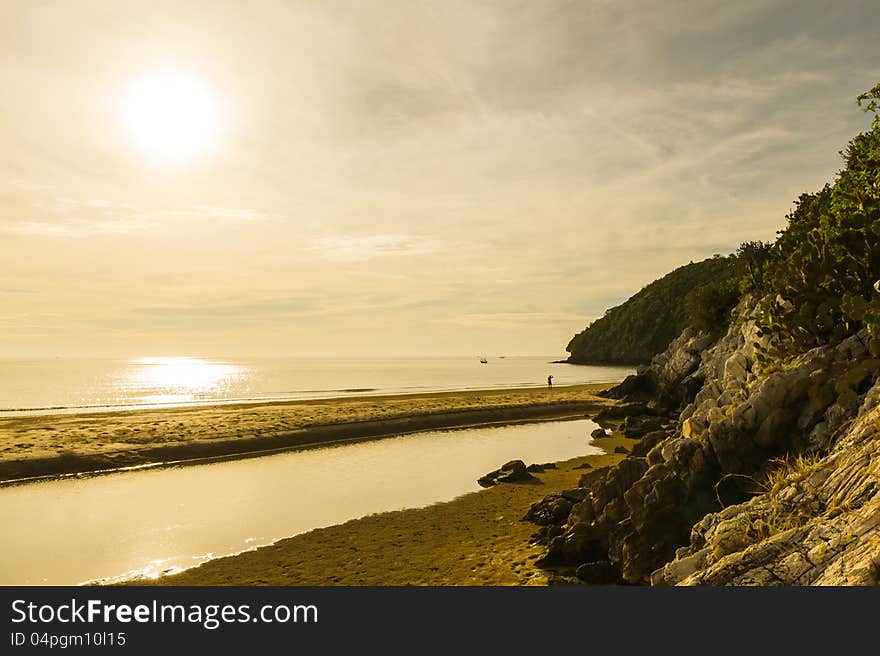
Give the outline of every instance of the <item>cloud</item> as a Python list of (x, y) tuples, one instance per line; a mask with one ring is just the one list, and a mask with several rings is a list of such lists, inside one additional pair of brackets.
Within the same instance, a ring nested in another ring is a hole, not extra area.
[[(55, 197), (44, 187), (36, 187), (41, 193), (24, 204), (15, 216), (0, 220), (0, 231), (30, 236), (54, 238), (83, 238), (95, 235), (121, 235), (153, 230), (160, 227), (183, 222), (209, 224), (218, 222), (229, 223), (267, 221), (271, 218), (267, 213), (252, 209), (197, 205), (184, 208), (149, 209), (131, 204), (102, 199), (83, 200), (65, 197)], [(17, 188), (27, 188), (17, 183)]]
[(595, 318), (588, 315), (540, 312), (500, 312), (498, 313), (469, 313), (438, 319), (438, 322), (470, 327), (487, 328), (505, 328), (534, 325), (543, 325), (559, 323), (569, 324), (574, 323), (578, 324), (590, 321)]
[(439, 251), (439, 245), (421, 237), (409, 235), (382, 234), (367, 236), (330, 236), (318, 237), (312, 241), (310, 248), (326, 260), (341, 262), (358, 262), (380, 257), (396, 255), (421, 255)]
[(244, 301), (231, 299), (211, 301), (187, 302), (183, 301), (173, 305), (138, 306), (130, 308), (123, 313), (96, 318), (83, 316), (82, 322), (113, 330), (126, 331), (157, 331), (177, 333), (189, 331), (234, 331), (245, 326), (273, 323), (285, 323), (302, 320), (321, 312), (313, 297), (280, 297), (253, 301)]
[[(99, 13), (73, 0), (43, 12), (24, 3), (0, 12), (0, 88), (7, 89), (0, 143), (0, 254), (9, 288), (38, 286), (40, 295), (8, 294), (4, 300), (23, 316), (47, 305), (63, 307), (71, 322), (103, 321), (115, 333), (161, 331), (172, 344), (175, 331), (228, 332), (230, 348), (240, 348), (245, 332), (268, 349), (290, 349), (287, 327), (297, 327), (300, 350), (323, 344), (394, 350), (402, 340), (430, 350), (506, 337), (505, 352), (562, 344), (588, 321), (676, 266), (734, 249), (743, 240), (772, 238), (799, 192), (817, 189), (841, 167), (837, 152), (868, 122), (852, 99), (877, 81), (879, 3), (865, 0), (831, 4), (817, 0), (744, 0), (740, 2), (530, 0), (511, 7), (510, 0), (360, 3), (345, 1), (265, 3), (249, 9), (198, 1), (170, 9), (137, 2), (106, 2)], [(131, 152), (128, 135), (114, 124), (114, 94), (144, 70), (164, 62), (169, 54), (212, 84), (228, 109), (229, 122), (212, 156), (174, 172), (150, 169)]]

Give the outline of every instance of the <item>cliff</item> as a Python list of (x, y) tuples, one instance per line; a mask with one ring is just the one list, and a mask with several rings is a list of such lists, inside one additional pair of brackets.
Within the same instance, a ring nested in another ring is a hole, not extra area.
[[(880, 252), (880, 83), (856, 99), (864, 111), (874, 114), (870, 129), (854, 137), (842, 153), (846, 167), (818, 192), (800, 195), (775, 243), (747, 242), (733, 256), (702, 262), (701, 266), (724, 263), (716, 278), (688, 291), (670, 282), (687, 267), (649, 286), (572, 340), (572, 357), (587, 358), (614, 336), (613, 330), (625, 330), (624, 309), (638, 330), (646, 330), (645, 318), (657, 312), (664, 324), (651, 335), (675, 338), (644, 368), (609, 393), (621, 402), (596, 418), (637, 441), (628, 457), (617, 466), (588, 473), (568, 496), (580, 499), (563, 514), (555, 495), (533, 505), (526, 518), (542, 526), (533, 539), (547, 547), (539, 566), (587, 583), (720, 584), (875, 584), (880, 582)], [(661, 316), (651, 292), (665, 279), (665, 293), (679, 296)], [(638, 361), (648, 350), (627, 350), (633, 338), (626, 332), (616, 359)]]
[(610, 393), (621, 400), (616, 408), (599, 414), (597, 420), (637, 440), (630, 456), (616, 466), (584, 474), (577, 492), (582, 498), (563, 519), (547, 511), (557, 502), (554, 494), (533, 506), (526, 517), (542, 526), (534, 538), (547, 547), (539, 566), (554, 571), (564, 580), (592, 583), (675, 584), (880, 584), (880, 361), (868, 353), (865, 334), (856, 334), (838, 344), (813, 348), (783, 365), (762, 362), (758, 352), (770, 341), (755, 325), (755, 302), (749, 297), (737, 307), (735, 321), (719, 340), (686, 328), (640, 375), (632, 376)]

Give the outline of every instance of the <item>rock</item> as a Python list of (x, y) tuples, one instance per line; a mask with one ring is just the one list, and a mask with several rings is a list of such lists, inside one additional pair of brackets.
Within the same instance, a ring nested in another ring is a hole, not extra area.
[(604, 480), (612, 468), (607, 466), (598, 469), (594, 469), (580, 476), (578, 483), (578, 487), (583, 487), (590, 488), (594, 485)]
[(558, 586), (577, 585), (581, 583), (577, 578), (560, 574), (553, 572), (547, 573), (547, 586)]
[[(576, 568), (579, 581), (668, 585), (880, 585), (880, 383), (876, 382), (880, 361), (869, 356), (865, 348), (867, 334), (811, 349), (778, 366), (769, 367), (757, 349), (771, 347), (771, 336), (760, 334), (753, 318), (755, 301), (747, 298), (736, 308), (733, 322), (719, 340), (687, 329), (615, 394), (627, 401), (606, 410), (608, 419), (622, 422), (624, 435), (642, 435), (627, 457), (614, 466), (584, 472), (576, 488), (546, 498), (527, 513), (531, 521), (546, 522), (538, 532), (547, 548), (540, 564)], [(788, 468), (780, 483), (765, 490), (758, 485), (768, 472), (781, 466)], [(663, 416), (676, 416), (676, 426), (663, 429)]]
[(593, 469), (593, 466), (589, 463), (583, 463), (581, 464), (576, 466), (572, 468), (573, 470), (592, 469)]
[(606, 398), (621, 399), (627, 398), (635, 400), (640, 398), (644, 400), (650, 396), (654, 391), (654, 387), (652, 379), (650, 375), (650, 368), (642, 367), (642, 371), (638, 372), (634, 375), (627, 376), (624, 381), (612, 388), (599, 393), (599, 395)]
[(681, 432), (684, 437), (688, 438), (695, 437), (699, 437), (705, 429), (707, 425), (705, 421), (700, 417), (692, 416), (689, 418), (684, 420), (681, 425)]
[(565, 523), (571, 525), (579, 523), (583, 523), (590, 526), (596, 519), (596, 515), (595, 508), (590, 497), (584, 498), (584, 500), (574, 504)]
[(631, 415), (653, 415), (657, 413), (654, 410), (643, 403), (622, 403), (604, 408), (594, 417), (594, 421), (599, 422), (610, 420), (620, 420)]
[(663, 419), (655, 417), (645, 417), (628, 416), (624, 420), (621, 426), (621, 430), (625, 437), (633, 439), (639, 439), (647, 433), (661, 429), (663, 425)]
[(533, 473), (541, 473), (549, 469), (556, 469), (557, 465), (554, 463), (544, 463), (540, 464), (531, 464), (526, 467), (526, 471)]
[(700, 569), (705, 566), (707, 554), (702, 552), (698, 552), (667, 564), (651, 574), (651, 584), (656, 586), (673, 584), (686, 578)]
[(798, 416), (791, 409), (781, 408), (775, 408), (763, 421), (754, 435), (753, 440), (758, 445), (767, 448), (779, 447), (785, 444), (784, 436), (793, 428)]
[(562, 520), (563, 522), (565, 517), (561, 517), (559, 521), (560, 523), (552, 523), (545, 527), (546, 528), (545, 535), (546, 543), (548, 543), (557, 537), (561, 536), (565, 532), (561, 525)]
[(504, 464), (500, 469), (491, 472), (478, 479), (478, 484), (484, 487), (490, 487), (505, 482), (509, 483), (531, 481), (536, 480), (528, 471), (524, 462), (520, 460), (515, 460)]
[(602, 559), (605, 551), (601, 542), (596, 537), (590, 527), (582, 523), (578, 523), (568, 528), (563, 535), (557, 537), (552, 540), (544, 556), (535, 562), (538, 567), (558, 565), (572, 565), (587, 562), (594, 562)]
[(839, 403), (832, 403), (827, 409), (825, 415), (825, 423), (830, 431), (834, 431), (841, 427), (851, 415), (851, 411), (847, 409)]
[(583, 475), (578, 486), (590, 489), (592, 502), (599, 513), (605, 511), (605, 506), (617, 498), (621, 499), (626, 491), (648, 471), (648, 464), (644, 459), (630, 457), (611, 467), (588, 474)]
[(619, 569), (607, 560), (584, 563), (578, 567), (576, 571), (576, 576), (585, 583), (592, 585), (610, 585), (622, 582)]
[(614, 450), (615, 455), (616, 454), (629, 454), (630, 452), (626, 447), (622, 446), (616, 446)]
[[(824, 413), (824, 420), (812, 410), (821, 410), (827, 399), (807, 412), (799, 406), (814, 403), (820, 397), (811, 393), (808, 400), (798, 396), (801, 373), (780, 376), (770, 387), (754, 382), (747, 401), (750, 412), (743, 412), (728, 430), (737, 437), (729, 446), (740, 450), (738, 466), (755, 466), (749, 455), (756, 441), (766, 450), (775, 448), (802, 449), (828, 455), (790, 462), (784, 483), (747, 499), (705, 516), (694, 524), (688, 545), (677, 550), (673, 559), (651, 574), (653, 584), (712, 585), (880, 585), (880, 407), (880, 387), (876, 384), (868, 391), (857, 415), (832, 403)], [(816, 390), (825, 385), (827, 374), (819, 372), (817, 359), (823, 348), (799, 358)], [(841, 351), (858, 353), (860, 345), (851, 339)], [(728, 465), (736, 461), (733, 457), (723, 456)], [(762, 394), (773, 402), (761, 403)]]
[(845, 361), (851, 361), (867, 354), (868, 350), (866, 345), (869, 339), (867, 334), (864, 330), (857, 334), (852, 336), (840, 342), (835, 349), (835, 354), (838, 360)]
[(602, 438), (607, 437), (607, 433), (606, 429), (600, 427), (595, 429), (591, 433), (591, 439), (598, 439)]
[(658, 444), (671, 435), (671, 431), (657, 430), (644, 435), (640, 441), (634, 445), (630, 453), (635, 456), (644, 457)]
[(503, 476), (513, 476), (520, 475), (526, 472), (527, 468), (523, 461), (519, 460), (506, 462), (498, 471)]
[(811, 451), (817, 451), (825, 449), (830, 445), (831, 437), (831, 432), (826, 422), (822, 421), (814, 426), (808, 436), (807, 443), (807, 449)]
[(522, 519), (522, 521), (529, 521), (540, 526), (553, 525), (560, 525), (565, 522), (573, 506), (573, 502), (561, 495), (551, 495), (539, 501), (532, 504)]
[(656, 382), (654, 399), (657, 406), (664, 408), (681, 408), (692, 400), (692, 396), (702, 387), (702, 376), (695, 376), (701, 361), (701, 352), (712, 340), (711, 336), (703, 333), (698, 333), (689, 328), (671, 342), (665, 351), (654, 358), (651, 363), (651, 374)]
[(725, 385), (736, 384), (744, 384), (749, 370), (749, 364), (747, 356), (741, 351), (737, 350), (724, 362), (723, 369), (723, 378)]
[(573, 503), (581, 502), (589, 496), (589, 491), (587, 488), (578, 488), (563, 490), (559, 495)]

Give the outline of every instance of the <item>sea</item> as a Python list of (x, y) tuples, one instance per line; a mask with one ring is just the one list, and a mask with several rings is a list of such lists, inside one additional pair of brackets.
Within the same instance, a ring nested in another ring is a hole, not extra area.
[(554, 386), (620, 381), (634, 370), (624, 367), (586, 366), (555, 362), (563, 356), (434, 357), (426, 358), (248, 358), (148, 357), (129, 359), (0, 359), (0, 416), (101, 411), (180, 406), (335, 398), (340, 397), (409, 394), (432, 392), (537, 387), (545, 386), (550, 375)]

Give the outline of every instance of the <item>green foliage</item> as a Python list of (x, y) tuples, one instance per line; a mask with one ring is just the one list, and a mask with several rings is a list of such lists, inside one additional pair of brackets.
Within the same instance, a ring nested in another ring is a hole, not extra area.
[(880, 83), (878, 83), (870, 90), (859, 95), (856, 100), (857, 105), (862, 108), (867, 113), (874, 113), (874, 117), (872, 127), (877, 128), (880, 123), (880, 113), (877, 112), (880, 108)]
[(760, 241), (750, 241), (740, 245), (736, 252), (737, 264), (736, 276), (738, 277), (740, 290), (745, 293), (762, 291), (764, 278), (770, 262), (772, 243)]
[[(763, 287), (767, 295), (760, 307), (760, 326), (763, 332), (774, 336), (775, 356), (790, 356), (821, 344), (838, 341), (865, 327), (871, 337), (870, 349), (874, 355), (880, 355), (880, 296), (873, 286), (880, 277), (880, 122), (875, 115), (871, 130), (855, 137), (842, 154), (846, 165), (832, 185), (827, 185), (817, 193), (801, 195), (771, 251), (771, 260), (764, 274)], [(857, 99), (866, 111), (877, 112), (880, 89), (879, 85)]]
[(731, 320), (731, 312), (740, 299), (740, 290), (737, 277), (732, 276), (713, 281), (695, 289), (688, 293), (684, 301), (688, 323), (696, 329), (715, 335), (719, 335), (725, 331)]
[(567, 347), (571, 355), (570, 361), (585, 364), (636, 364), (648, 362), (656, 354), (662, 351), (689, 323), (684, 301), (690, 291), (714, 281), (729, 279), (735, 258), (719, 256), (681, 267), (645, 287), (621, 305), (611, 309), (571, 340)]
[(731, 322), (733, 309), (739, 302), (744, 294), (762, 290), (765, 272), (769, 264), (772, 244), (759, 241), (752, 241), (741, 244), (734, 255), (730, 257), (732, 263), (725, 275), (711, 281), (689, 292), (684, 300), (686, 314), (689, 325), (699, 330), (718, 336), (724, 332)]

